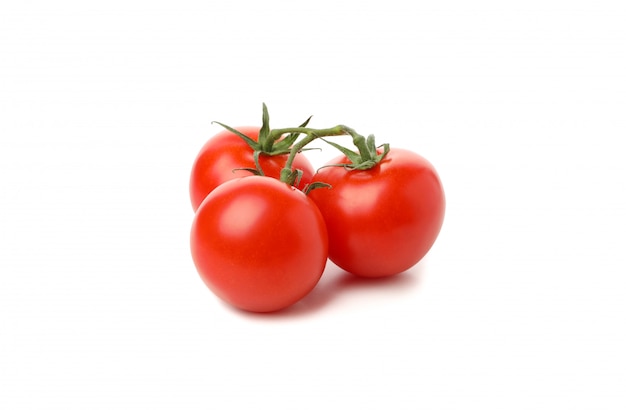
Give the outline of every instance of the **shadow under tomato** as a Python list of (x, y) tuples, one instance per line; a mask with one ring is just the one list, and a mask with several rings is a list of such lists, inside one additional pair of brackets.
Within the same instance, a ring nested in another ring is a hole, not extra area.
[(332, 308), (333, 304), (340, 305), (342, 297), (355, 292), (366, 293), (399, 295), (420, 285), (423, 268), (419, 264), (402, 273), (382, 278), (365, 278), (356, 276), (343, 270), (329, 262), (317, 286), (304, 298), (295, 304), (285, 309), (279, 311), (266, 313), (257, 313), (242, 311), (232, 307), (232, 309), (248, 317), (257, 319), (277, 320), (305, 316), (315, 313), (323, 309)]

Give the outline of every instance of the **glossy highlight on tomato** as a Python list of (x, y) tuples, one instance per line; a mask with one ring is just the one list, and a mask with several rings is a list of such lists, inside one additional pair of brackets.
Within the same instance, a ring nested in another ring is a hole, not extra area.
[[(318, 188), (310, 192), (309, 196), (318, 206), (325, 219), (329, 236), (329, 258), (342, 269), (359, 276), (370, 277), (390, 276), (407, 270), (419, 262), (432, 247), (441, 229), (445, 211), (445, 197), (440, 179), (432, 164), (418, 154), (407, 150), (392, 148), (382, 160), (372, 168), (364, 170), (349, 170), (341, 166), (327, 166), (319, 170), (312, 180), (331, 184), (331, 189)], [(349, 164), (348, 158), (341, 156), (328, 162), (327, 165)]]
[(317, 284), (325, 268), (328, 254), (328, 237), (323, 217), (311, 199), (298, 189), (273, 178), (258, 176), (251, 176), (226, 182), (212, 191), (202, 203), (195, 214), (190, 235), (191, 253), (198, 272), (203, 281), (219, 298), (240, 309), (255, 312), (270, 312), (286, 308), (306, 296)]
[[(253, 175), (247, 168), (252, 169), (256, 168), (253, 155), (254, 151), (241, 137), (228, 130), (223, 130), (208, 140), (201, 149), (196, 157), (192, 167), (189, 185), (190, 198), (193, 210), (196, 212), (201, 203), (210, 192), (223, 183), (230, 180)], [(269, 155), (261, 153), (259, 157), (259, 165), (266, 176), (280, 178), (280, 172), (285, 166), (289, 154)], [(293, 163), (294, 168), (302, 170), (302, 178), (296, 187), (301, 189), (309, 183), (312, 177), (314, 170), (308, 159), (302, 154), (297, 154)], [(260, 127), (246, 126), (237, 128), (237, 130), (254, 140), (258, 140)]]

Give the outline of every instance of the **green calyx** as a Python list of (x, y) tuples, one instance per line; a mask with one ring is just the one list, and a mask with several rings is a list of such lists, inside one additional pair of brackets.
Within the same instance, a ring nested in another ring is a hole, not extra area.
[(323, 139), (327, 143), (342, 152), (348, 159), (349, 163), (342, 164), (326, 165), (329, 166), (341, 166), (348, 170), (364, 170), (371, 169), (383, 160), (389, 152), (390, 148), (388, 143), (376, 146), (374, 135), (370, 135), (366, 138), (358, 134), (351, 129), (350, 135), (353, 137), (353, 142), (357, 149), (357, 152), (333, 142)]
[[(284, 138), (280, 138), (287, 133), (280, 129), (274, 130), (270, 130), (269, 119), (269, 115), (267, 107), (263, 102), (263, 108), (262, 125), (260, 129), (257, 142), (236, 129), (220, 122), (214, 121), (214, 122), (240, 137), (247, 143), (254, 152), (266, 155), (281, 155), (290, 154), (292, 146), (298, 138), (301, 133), (297, 131), (289, 132)], [(299, 127), (293, 128), (295, 130), (302, 129), (307, 126), (311, 118), (310, 116), (307, 120), (302, 123)]]

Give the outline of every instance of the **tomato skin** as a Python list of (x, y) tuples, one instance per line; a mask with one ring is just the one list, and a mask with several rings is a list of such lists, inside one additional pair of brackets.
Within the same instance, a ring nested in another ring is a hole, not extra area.
[[(369, 170), (347, 170), (342, 167), (328, 167), (320, 169), (312, 180), (329, 183), (333, 188), (319, 188), (311, 191), (309, 196), (318, 206), (326, 222), (329, 238), (329, 259), (341, 268), (358, 276), (369, 277), (383, 277), (403, 272), (418, 263), (431, 248), (441, 229), (445, 211), (445, 197), (441, 182), (433, 166), (426, 159), (411, 151), (393, 148), (381, 162)], [(326, 165), (350, 163), (344, 155), (331, 161)]]
[[(192, 166), (189, 188), (192, 207), (195, 212), (206, 196), (216, 187), (229, 180), (254, 175), (248, 171), (244, 170), (232, 171), (241, 168), (256, 168), (253, 156), (254, 151), (242, 138), (227, 130), (223, 130), (208, 140), (200, 150)], [(288, 154), (271, 156), (262, 154), (259, 157), (259, 163), (265, 175), (279, 179), (281, 171), (284, 167), (288, 158)], [(292, 167), (303, 170), (303, 177), (297, 186), (300, 190), (309, 183), (314, 172), (312, 165), (304, 155), (297, 154)], [(235, 128), (253, 140), (258, 141), (259, 127), (246, 126)]]
[(270, 312), (285, 308), (297, 302), (310, 292), (318, 282), (326, 265), (328, 253), (328, 238), (323, 218), (316, 206), (304, 193), (276, 179), (259, 176), (253, 176), (224, 183), (211, 192), (197, 210), (192, 225), (190, 242), (192, 256), (199, 274), (204, 282), (217, 296), (235, 307), (252, 312)]

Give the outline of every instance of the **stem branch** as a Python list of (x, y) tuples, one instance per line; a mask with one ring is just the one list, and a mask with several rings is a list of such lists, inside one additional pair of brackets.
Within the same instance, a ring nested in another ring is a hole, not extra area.
[(293, 174), (292, 165), (296, 155), (307, 145), (316, 139), (329, 136), (350, 135), (355, 139), (359, 138), (364, 139), (352, 129), (344, 125), (338, 125), (334, 127), (323, 129), (313, 129), (301, 127), (277, 129), (272, 130), (269, 136), (270, 139), (274, 138), (275, 139), (286, 133), (299, 133), (307, 135), (295, 144), (293, 146), (290, 153), (284, 168), (281, 170), (280, 179), (283, 182), (289, 182)]

